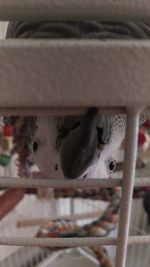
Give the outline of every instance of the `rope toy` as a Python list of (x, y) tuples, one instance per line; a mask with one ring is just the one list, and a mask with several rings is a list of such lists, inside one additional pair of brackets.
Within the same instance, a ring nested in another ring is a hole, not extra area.
[[(79, 233), (80, 236), (99, 236), (103, 237), (108, 235), (112, 230), (116, 229), (117, 224), (119, 219), (120, 197), (120, 190), (119, 192), (116, 188), (111, 196), (110, 196), (106, 189), (104, 190), (102, 194), (99, 198), (101, 200), (107, 201), (106, 200), (110, 202), (108, 206), (104, 212), (99, 218), (92, 222), (81, 227)], [(105, 194), (105, 192), (107, 194), (107, 198)], [(91, 197), (87, 197), (90, 199), (91, 199)], [(110, 200), (111, 198), (111, 202)]]
[(11, 154), (18, 153), (19, 157), (18, 158), (18, 175), (21, 177), (26, 176), (27, 178), (30, 174), (30, 168), (33, 164), (32, 159), (31, 161), (30, 156), (32, 152), (32, 137), (34, 130), (36, 126), (35, 125), (36, 120), (35, 117), (22, 117), (15, 116), (11, 117), (4, 117), (3, 120), (4, 125), (6, 126), (8, 125), (13, 128), (13, 140), (14, 146)]
[[(53, 194), (56, 199), (59, 198), (78, 198), (94, 200), (111, 201), (115, 199), (116, 197), (116, 191), (118, 190), (116, 187), (115, 191), (113, 188), (103, 189), (99, 188), (81, 189), (74, 189), (70, 188), (72, 189), (54, 189), (54, 194)], [(143, 197), (147, 191), (150, 191), (150, 188), (148, 187), (143, 187), (139, 188), (134, 188), (133, 197), (134, 198), (143, 198)]]
[[(68, 220), (56, 220), (50, 221), (46, 224), (41, 227), (37, 233), (37, 237), (49, 238), (51, 237), (55, 238), (60, 237), (85, 237), (89, 236), (102, 237), (108, 236), (111, 231), (115, 230), (119, 219), (120, 197), (120, 189), (116, 188), (114, 189), (97, 189), (97, 193), (94, 198), (94, 190), (91, 189), (87, 190), (82, 190), (58, 189), (54, 190), (54, 197), (56, 198), (65, 197), (78, 198), (78, 197), (86, 199), (86, 198), (93, 199), (97, 199), (107, 201), (109, 201), (109, 205), (101, 216), (97, 219), (89, 223), (82, 225), (78, 225)], [(105, 249), (101, 247), (91, 247), (91, 248), (95, 255), (98, 260), (101, 267), (113, 267), (113, 265), (109, 258)]]
[[(56, 221), (52, 221), (45, 225), (41, 227), (37, 234), (37, 237), (49, 238), (65, 237), (83, 237), (88, 235), (86, 235), (87, 231), (85, 229), (85, 231), (79, 226), (67, 220), (54, 220)], [(104, 248), (100, 247), (91, 247), (91, 249), (95, 255), (99, 263), (99, 266), (104, 267), (113, 267), (113, 265), (111, 261), (108, 256), (107, 252)], [(56, 250), (57, 250), (57, 248), (53, 249)]]
[(94, 200), (98, 200), (109, 201), (109, 202), (115, 200), (118, 195), (119, 189), (117, 188), (114, 189), (114, 188), (103, 189), (99, 188), (81, 189), (74, 189), (70, 188), (72, 189), (54, 189), (54, 197), (57, 198), (78, 198)]
[(6, 167), (10, 164), (12, 156), (12, 152), (14, 144), (13, 141), (13, 129), (12, 125), (8, 124), (5, 124), (0, 126), (0, 166), (5, 167)]

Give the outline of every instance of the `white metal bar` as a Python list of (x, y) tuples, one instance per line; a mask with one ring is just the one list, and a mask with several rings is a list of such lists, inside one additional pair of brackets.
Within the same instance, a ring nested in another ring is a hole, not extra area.
[(11, 188), (40, 188), (45, 187), (64, 188), (86, 188), (100, 186), (101, 188), (110, 187), (115, 187), (121, 185), (121, 180), (117, 179), (88, 179), (84, 180), (66, 179), (59, 180), (55, 179), (42, 179), (18, 178), (8, 178), (4, 177), (6, 178), (0, 178), (0, 187)]
[[(1, 235), (0, 240), (0, 245), (21, 246), (50, 247), (52, 248), (56, 247), (60, 248), (67, 247), (76, 247), (81, 246), (79, 247), (103, 245), (108, 246), (113, 246), (117, 244), (117, 238), (113, 237), (97, 237), (77, 238), (38, 238), (10, 237), (2, 237)], [(150, 242), (150, 236), (144, 235), (146, 236), (130, 236), (128, 239), (128, 245), (132, 245), (137, 244), (135, 245), (145, 244), (149, 244)]]
[(66, 247), (70, 247), (68, 248), (75, 247), (80, 246), (80, 247), (84, 246), (105, 245), (116, 245), (116, 238), (108, 237), (100, 238), (96, 237), (78, 238), (27, 238), (21, 237), (23, 238), (13, 237), (2, 237), (1, 235), (0, 240), (0, 245), (23, 246), (30, 246), (49, 247), (60, 247), (58, 248)]
[(116, 256), (116, 267), (124, 267), (125, 265), (127, 249), (127, 245), (129, 229), (130, 217), (132, 201), (133, 190), (134, 184), (135, 171), (136, 163), (137, 147), (137, 143), (139, 124), (139, 112), (133, 109), (129, 109), (127, 115), (127, 123), (126, 136), (125, 151), (124, 170), (123, 174), (122, 193), (120, 212), (120, 215), (118, 231), (117, 249)]
[(73, 198), (70, 198), (70, 202), (69, 200), (70, 204), (69, 202), (70, 206), (70, 212), (69, 212), (71, 216), (74, 216), (75, 214), (75, 202)]
[(77, 1), (71, 0), (28, 0), (24, 1), (15, 0), (0, 1), (0, 20), (17, 20), (30, 19), (59, 20), (72, 20), (79, 19), (86, 20), (84, 19), (112, 20), (145, 20), (150, 18), (150, 9), (149, 0), (114, 0), (116, 1), (110, 0), (96, 0), (92, 2), (92, 4), (90, 0), (75, 0)]
[(19, 108), (24, 109), (45, 108), (62, 108), (66, 107), (79, 108), (79, 107), (86, 108), (90, 106), (102, 107), (122, 107), (140, 105), (149, 105), (150, 101), (149, 87), (150, 59), (150, 41), (136, 41), (138, 40), (128, 41), (112, 40), (105, 42), (98, 40), (8, 40), (0, 42), (0, 90), (0, 108)]
[[(20, 108), (22, 107), (16, 108), (1, 108), (0, 106), (0, 115), (3, 116), (44, 116), (56, 116), (79, 115), (83, 115), (86, 113), (87, 109), (88, 108), (70, 108), (72, 107), (64, 108), (43, 108)], [(99, 108), (99, 114), (105, 114), (109, 115), (122, 114), (126, 112), (125, 108), (117, 108), (113, 107), (111, 108)], [(150, 113), (149, 111), (148, 114)]]
[[(7, 188), (42, 188), (46, 187), (61, 188), (87, 188), (91, 187), (92, 188), (96, 187), (105, 188), (118, 187), (122, 186), (122, 180), (117, 178), (118, 179), (112, 178), (114, 179), (90, 179), (80, 180), (64, 179), (60, 180), (56, 179), (40, 179), (36, 178), (32, 179), (28, 178), (13, 178), (2, 177), (4, 178), (0, 178), (0, 187)], [(150, 186), (150, 177), (146, 177), (144, 178), (136, 178), (134, 186), (137, 187), (145, 187)]]

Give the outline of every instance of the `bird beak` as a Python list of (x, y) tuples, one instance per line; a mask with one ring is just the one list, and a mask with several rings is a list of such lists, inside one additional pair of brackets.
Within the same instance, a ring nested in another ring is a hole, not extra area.
[(80, 127), (79, 128), (75, 130), (70, 132), (65, 139), (62, 146), (60, 153), (60, 157), (62, 169), (65, 178), (77, 178), (83, 175), (94, 159), (98, 144), (97, 131), (98, 114), (98, 110), (95, 108), (90, 108), (87, 112), (81, 123)]

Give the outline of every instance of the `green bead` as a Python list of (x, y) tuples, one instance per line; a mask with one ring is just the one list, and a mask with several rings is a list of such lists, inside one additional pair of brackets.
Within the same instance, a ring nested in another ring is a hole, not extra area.
[(28, 143), (28, 149), (31, 150), (32, 150), (33, 144), (32, 146), (32, 142)]
[(4, 167), (8, 166), (10, 164), (11, 160), (11, 156), (9, 155), (1, 154), (0, 157), (0, 165)]

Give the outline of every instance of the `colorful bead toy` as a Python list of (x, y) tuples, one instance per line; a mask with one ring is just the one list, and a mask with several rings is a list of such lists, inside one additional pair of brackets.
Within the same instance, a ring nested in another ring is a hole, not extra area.
[[(40, 237), (47, 238), (66, 237), (87, 237), (87, 231), (83, 230), (85, 229), (73, 223), (68, 220), (53, 220), (55, 221), (51, 221), (45, 225), (41, 227), (36, 236), (42, 238)], [(104, 267), (113, 267), (113, 265), (111, 261), (108, 256), (107, 251), (102, 247), (97, 247), (91, 246), (93, 247), (90, 247), (97, 259), (99, 263), (99, 266)], [(54, 248), (53, 251), (58, 250), (58, 248)]]
[(5, 124), (7, 125), (1, 125), (0, 130), (0, 166), (5, 167), (6, 167), (10, 164), (12, 156), (12, 151), (14, 146), (13, 141), (13, 127), (9, 124)]

